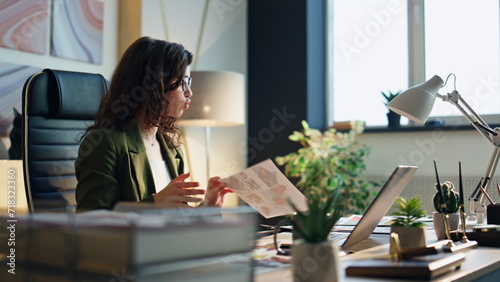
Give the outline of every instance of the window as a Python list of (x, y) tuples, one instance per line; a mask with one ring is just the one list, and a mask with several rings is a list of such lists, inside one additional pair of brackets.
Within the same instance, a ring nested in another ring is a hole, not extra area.
[[(426, 24), (425, 35), (425, 47), (426, 59), (425, 70), (428, 79), (435, 73), (445, 80), (448, 74), (453, 72), (456, 76), (457, 90), (471, 107), (480, 115), (500, 113), (499, 74), (500, 55), (499, 40), (499, 0), (475, 1), (440, 0), (440, 1), (425, 1), (425, 20)], [(457, 109), (447, 103), (435, 103), (431, 116), (451, 115), (461, 115)], [(448, 83), (442, 91), (453, 91), (453, 83)]]
[[(332, 80), (329, 84), (333, 102), (333, 113), (327, 119), (336, 121), (353, 120), (365, 120), (368, 126), (379, 126), (387, 124), (386, 114), (387, 109), (380, 91), (399, 91), (421, 82), (437, 74), (444, 80), (453, 72), (456, 76), (456, 87), (460, 94), (479, 115), (500, 114), (500, 98), (499, 83), (500, 79), (499, 8), (498, 0), (471, 1), (465, 0), (435, 0), (431, 1), (377, 0), (367, 1), (360, 5), (358, 1), (342, 0), (331, 0), (330, 32), (332, 36), (330, 49), (333, 54), (329, 60)], [(430, 116), (453, 116), (462, 115), (451, 104), (437, 100)], [(440, 93), (445, 94), (453, 89), (453, 79), (451, 78)], [(403, 118), (402, 123), (408, 123), (407, 119)]]

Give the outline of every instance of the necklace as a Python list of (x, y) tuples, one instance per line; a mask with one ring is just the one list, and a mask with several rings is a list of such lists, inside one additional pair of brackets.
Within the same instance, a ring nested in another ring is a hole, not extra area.
[(142, 137), (144, 141), (146, 141), (152, 146), (156, 145), (155, 144), (156, 139), (154, 135), (153, 134), (152, 138), (148, 138), (145, 136), (141, 134)]
[(141, 128), (140, 132), (143, 139), (146, 144), (146, 142), (148, 143), (152, 146), (155, 146), (156, 141), (157, 142), (156, 138), (156, 134), (157, 132), (156, 128), (152, 128), (144, 129), (146, 128)]

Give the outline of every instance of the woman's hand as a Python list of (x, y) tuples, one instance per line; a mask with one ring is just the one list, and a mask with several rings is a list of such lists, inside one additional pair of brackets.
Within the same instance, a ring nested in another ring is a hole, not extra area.
[(218, 181), (222, 178), (217, 176), (209, 179), (207, 187), (207, 192), (206, 192), (204, 204), (208, 207), (221, 207), (223, 204), (228, 193), (232, 193), (233, 191), (227, 187), (226, 183)]
[(198, 203), (202, 201), (202, 198), (192, 197), (194, 195), (201, 195), (205, 194), (205, 189), (191, 189), (195, 187), (199, 187), (199, 182), (183, 182), (190, 176), (190, 172), (185, 174), (182, 174), (175, 178), (162, 190), (158, 193), (154, 195), (154, 202), (168, 208), (187, 208), (191, 207), (186, 203), (191, 202)]

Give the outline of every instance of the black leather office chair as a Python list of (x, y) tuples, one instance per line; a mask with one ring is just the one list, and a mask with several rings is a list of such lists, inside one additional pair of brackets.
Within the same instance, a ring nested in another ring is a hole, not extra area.
[(64, 211), (76, 207), (75, 192), (77, 182), (74, 167), (81, 137), (87, 127), (91, 124), (98, 109), (102, 95), (107, 91), (108, 82), (101, 74), (94, 74), (46, 69), (42, 72), (32, 75), (24, 84), (22, 101), (23, 107), (23, 149), (22, 156), (24, 171), (26, 193), (30, 212), (55, 211)]

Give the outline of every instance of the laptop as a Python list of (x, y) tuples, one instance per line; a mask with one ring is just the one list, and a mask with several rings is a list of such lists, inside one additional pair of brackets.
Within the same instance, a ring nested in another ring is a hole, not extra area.
[(331, 235), (332, 239), (337, 234), (343, 234), (348, 237), (345, 239), (335, 240), (341, 245), (341, 249), (344, 250), (357, 243), (369, 238), (379, 223), (387, 213), (392, 206), (396, 199), (407, 185), (417, 169), (417, 166), (405, 166), (399, 165), (393, 172), (378, 194), (363, 215), (352, 231), (349, 233), (333, 231)]

